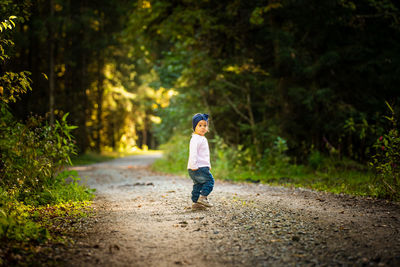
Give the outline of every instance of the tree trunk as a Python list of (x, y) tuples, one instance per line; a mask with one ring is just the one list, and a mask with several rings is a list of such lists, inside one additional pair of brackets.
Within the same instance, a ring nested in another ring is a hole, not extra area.
[(97, 131), (96, 146), (95, 148), (97, 152), (101, 152), (101, 140), (102, 120), (102, 107), (104, 91), (104, 77), (103, 73), (104, 61), (103, 56), (100, 52), (98, 61), (97, 78), (97, 127)]
[(54, 69), (54, 40), (53, 21), (52, 21), (54, 17), (54, 0), (49, 0), (50, 10), (50, 21), (48, 26), (49, 28), (49, 77), (48, 75), (49, 81), (49, 104), (50, 120), (50, 124), (53, 125), (54, 123), (54, 116), (55, 96), (54, 98), (55, 90)]
[(143, 128), (142, 131), (142, 144), (141, 148), (144, 149), (146, 148), (144, 147), (148, 147), (147, 141), (148, 137), (147, 132), (147, 116), (145, 115)]
[(251, 130), (252, 138), (253, 145), (255, 145), (257, 156), (261, 156), (261, 152), (262, 154), (260, 143), (257, 136), (257, 131), (256, 124), (252, 107), (251, 95), (251, 91), (247, 82), (246, 84), (246, 107), (248, 114), (249, 122)]
[[(76, 74), (78, 78), (77, 85), (77, 93), (78, 99), (76, 100), (79, 105), (78, 109), (75, 113), (77, 124), (79, 127), (76, 131), (77, 142), (79, 146), (79, 152), (84, 153), (88, 149), (89, 145), (89, 133), (87, 127), (87, 121), (90, 116), (91, 111), (89, 105), (87, 90), (89, 88), (88, 75), (88, 59), (90, 60), (89, 54), (87, 50), (88, 49), (81, 45), (87, 41), (87, 34), (85, 34), (85, 27), (79, 33), (78, 37), (79, 43), (78, 41), (79, 50), (78, 57), (79, 63), (77, 67), (78, 68)], [(83, 0), (79, 2), (79, 11), (80, 15), (84, 14), (87, 7), (87, 0)]]
[(78, 140), (79, 148), (80, 152), (85, 152), (89, 145), (89, 135), (88, 130), (86, 124), (87, 118), (91, 117), (87, 114), (90, 114), (89, 108), (88, 97), (86, 90), (88, 86), (87, 79), (87, 61), (85, 53), (81, 53), (81, 69), (80, 76), (81, 74), (80, 86), (81, 90), (80, 94), (81, 96), (82, 112), (80, 113), (78, 125), (79, 125), (78, 132)]

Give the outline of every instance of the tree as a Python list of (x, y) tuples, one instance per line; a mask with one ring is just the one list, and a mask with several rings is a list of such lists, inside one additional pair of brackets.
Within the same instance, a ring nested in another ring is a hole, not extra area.
[[(178, 91), (180, 101), (175, 101), (164, 114), (162, 127), (171, 128), (169, 116), (176, 116), (176, 110), (183, 110), (178, 114), (187, 117), (201, 109), (211, 113), (216, 131), (230, 145), (244, 145), (255, 152), (255, 159), (259, 158), (279, 135), (288, 141), (289, 153), (299, 161), (304, 160), (309, 152), (314, 149), (363, 160), (377, 130), (381, 126), (378, 117), (384, 111), (384, 99), (399, 100), (398, 83), (398, 59), (398, 4), (393, 1), (380, 2), (367, 0), (355, 3), (350, 1), (329, 1), (319, 2), (311, 0), (297, 1), (220, 1), (216, 2), (182, 1), (159, 1), (138, 7), (131, 20), (131, 30), (141, 37), (136, 39), (153, 57), (150, 64), (160, 76), (160, 86), (172, 87)], [(356, 123), (355, 132), (347, 132), (346, 127), (351, 119)]]

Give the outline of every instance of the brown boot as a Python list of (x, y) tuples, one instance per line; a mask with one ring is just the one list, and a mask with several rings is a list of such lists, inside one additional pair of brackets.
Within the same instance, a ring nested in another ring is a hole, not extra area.
[(203, 196), (201, 194), (197, 202), (197, 203), (201, 204), (207, 207), (213, 207), (213, 206), (208, 200), (206, 196)]
[(193, 203), (192, 206), (192, 210), (203, 210), (207, 208), (203, 205), (198, 203)]

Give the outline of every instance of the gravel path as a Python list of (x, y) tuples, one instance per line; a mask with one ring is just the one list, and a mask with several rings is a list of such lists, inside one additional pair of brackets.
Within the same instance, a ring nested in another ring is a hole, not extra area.
[(75, 246), (65, 253), (65, 261), (75, 266), (344, 266), (400, 266), (400, 205), (393, 203), (363, 198), (336, 195), (301, 189), (294, 189), (255, 184), (232, 183), (217, 181), (214, 190), (209, 198), (215, 205), (211, 210), (191, 211), (190, 195), (192, 183), (188, 178), (158, 174), (148, 170), (147, 166), (159, 155), (154, 156), (135, 156), (83, 167), (76, 167), (83, 181), (97, 190), (94, 206), (97, 215), (89, 219), (83, 225)]

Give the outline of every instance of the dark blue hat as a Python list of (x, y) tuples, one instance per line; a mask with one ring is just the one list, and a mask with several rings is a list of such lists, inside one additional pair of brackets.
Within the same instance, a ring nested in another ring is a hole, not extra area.
[(194, 131), (197, 125), (201, 120), (205, 120), (208, 124), (208, 119), (209, 115), (208, 114), (204, 114), (198, 113), (194, 115), (192, 119), (193, 128), (193, 132)]

